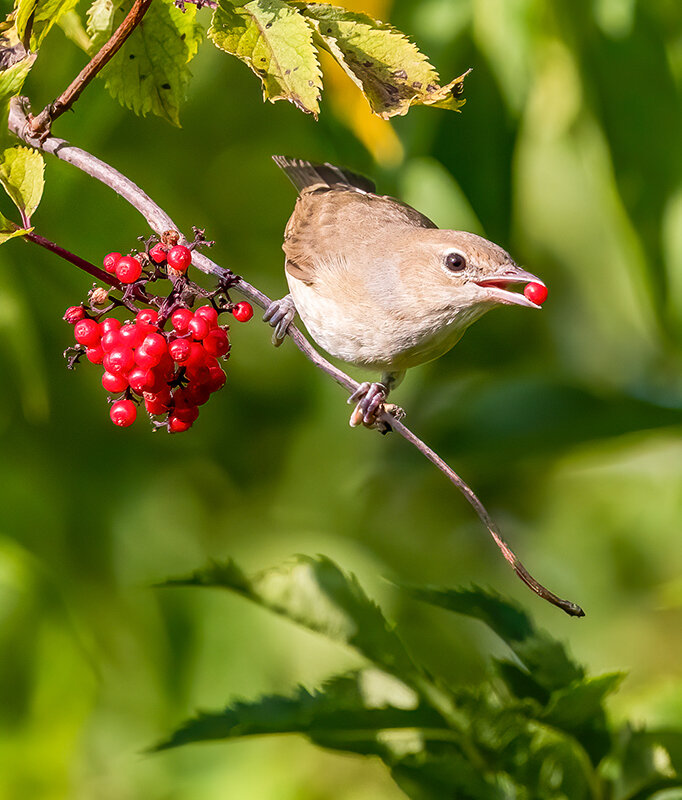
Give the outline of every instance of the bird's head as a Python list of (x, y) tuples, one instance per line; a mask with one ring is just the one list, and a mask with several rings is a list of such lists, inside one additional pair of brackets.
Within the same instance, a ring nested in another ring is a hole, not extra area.
[(541, 308), (538, 304), (524, 296), (523, 288), (530, 283), (544, 284), (539, 278), (516, 265), (508, 253), (497, 245), (477, 235), (466, 232), (437, 229), (420, 230), (419, 263), (418, 271), (421, 284), (438, 305), (467, 308), (477, 307), (480, 314), (497, 304), (525, 306), (531, 308)]

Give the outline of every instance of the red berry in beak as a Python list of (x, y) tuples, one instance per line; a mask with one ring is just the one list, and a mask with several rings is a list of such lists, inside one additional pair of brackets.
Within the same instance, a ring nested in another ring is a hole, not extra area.
[(542, 305), (548, 297), (548, 290), (546, 286), (539, 283), (531, 282), (524, 287), (524, 296), (529, 300), (537, 305)]

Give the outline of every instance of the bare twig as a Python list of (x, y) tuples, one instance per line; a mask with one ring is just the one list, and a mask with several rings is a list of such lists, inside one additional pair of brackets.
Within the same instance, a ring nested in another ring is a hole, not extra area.
[(98, 280), (118, 289), (123, 288), (120, 282), (115, 278), (100, 268), (83, 259), (42, 236), (34, 232), (30, 232), (21, 237), (41, 246), (57, 255), (76, 266)]
[[(14, 98), (10, 107), (9, 124), (10, 130), (30, 145), (70, 163), (110, 187), (138, 210), (145, 218), (152, 229), (159, 234), (170, 228), (177, 229), (171, 218), (131, 181), (112, 167), (86, 152), (54, 137), (48, 137), (43, 141), (31, 136), (26, 127), (27, 111), (25, 99)], [(444, 460), (390, 413), (384, 412), (381, 418), (416, 448), (451, 481), (470, 503), (507, 561), (519, 577), (538, 595), (572, 616), (584, 616), (582, 609), (575, 603), (559, 598), (533, 578), (506, 543), (484, 506), (474, 492)], [(351, 394), (357, 389), (358, 383), (319, 354), (295, 325), (289, 325), (288, 333), (298, 348), (313, 364), (326, 373)], [(264, 310), (270, 305), (270, 299), (256, 288), (240, 277), (236, 277), (234, 287)], [(191, 262), (204, 272), (225, 278), (234, 274), (194, 250)]]
[(27, 121), (31, 136), (45, 139), (49, 133), (52, 123), (72, 106), (86, 87), (117, 52), (140, 22), (148, 9), (152, 0), (135, 0), (132, 8), (121, 24), (109, 39), (61, 95), (48, 105), (35, 117), (28, 117)]

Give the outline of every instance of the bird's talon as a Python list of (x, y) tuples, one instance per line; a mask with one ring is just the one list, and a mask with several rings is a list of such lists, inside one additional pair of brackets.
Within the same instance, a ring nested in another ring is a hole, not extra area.
[(273, 301), (268, 307), (264, 313), (263, 320), (271, 325), (274, 329), (272, 340), (274, 346), (279, 347), (282, 343), (286, 335), (289, 324), (292, 322), (296, 314), (296, 308), (290, 295), (287, 295), (279, 300)]

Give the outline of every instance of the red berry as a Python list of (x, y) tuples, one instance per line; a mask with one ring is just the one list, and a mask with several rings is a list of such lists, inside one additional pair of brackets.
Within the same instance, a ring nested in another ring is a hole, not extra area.
[(156, 325), (158, 317), (158, 313), (156, 309), (142, 309), (136, 316), (136, 323), (142, 323)]
[(172, 359), (176, 362), (181, 364), (185, 363), (190, 356), (191, 352), (191, 343), (187, 340), (181, 338), (170, 343), (168, 347), (168, 351)]
[(121, 323), (118, 319), (111, 317), (101, 320), (100, 326), (102, 337), (107, 333), (112, 331), (116, 331), (121, 328)]
[(191, 252), (185, 245), (176, 245), (168, 251), (166, 258), (169, 267), (181, 272), (186, 271), (191, 262)]
[(108, 392), (115, 393), (123, 392), (128, 386), (128, 381), (123, 375), (116, 375), (105, 371), (102, 376), (102, 385)]
[(115, 347), (124, 345), (123, 337), (120, 334), (119, 330), (110, 330), (102, 335), (101, 344), (104, 351), (106, 353), (110, 352)]
[(205, 305), (198, 308), (194, 313), (195, 317), (201, 317), (209, 324), (209, 328), (213, 328), (217, 326), (218, 322), (218, 313), (216, 309), (209, 305)]
[(110, 412), (111, 419), (114, 424), (121, 427), (126, 427), (132, 425), (136, 418), (137, 410), (135, 404), (130, 400), (124, 399), (116, 402), (111, 405)]
[(99, 325), (95, 320), (89, 319), (83, 319), (75, 324), (74, 331), (74, 335), (77, 342), (88, 347), (93, 347), (100, 343), (100, 329)]
[(196, 369), (198, 367), (205, 364), (207, 354), (202, 345), (197, 342), (191, 342), (190, 347), (190, 354), (185, 363), (186, 366)]
[(218, 328), (210, 331), (203, 340), (203, 345), (206, 352), (213, 356), (219, 357), (224, 355), (229, 351), (230, 346), (227, 334), (223, 329)]
[(208, 322), (204, 319), (195, 315), (189, 324), (189, 332), (195, 340), (201, 340), (207, 335), (210, 329)]
[(103, 360), (104, 356), (104, 351), (100, 343), (92, 347), (88, 347), (86, 350), (86, 356), (89, 361), (94, 364), (101, 364)]
[(116, 270), (116, 266), (122, 257), (122, 254), (118, 252), (112, 252), (104, 257), (103, 261), (103, 265), (107, 273), (114, 274)]
[(135, 361), (133, 350), (126, 347), (117, 346), (107, 353), (103, 361), (106, 371), (110, 372), (116, 375), (122, 375), (126, 374), (133, 368)]
[(138, 367), (134, 367), (128, 374), (127, 378), (131, 388), (136, 394), (141, 395), (145, 392), (149, 392), (154, 389), (156, 380), (155, 376), (151, 370)]
[(183, 432), (192, 427), (192, 423), (181, 419), (174, 414), (170, 414), (168, 420), (168, 429), (169, 433), (174, 433)]
[(145, 406), (148, 413), (154, 415), (161, 415), (166, 413), (170, 410), (171, 402), (171, 395), (169, 390), (165, 392), (155, 393), (150, 393), (148, 392), (144, 394)]
[(179, 335), (183, 335), (187, 333), (189, 329), (189, 324), (193, 318), (193, 314), (192, 311), (186, 308), (179, 308), (171, 316), (171, 323), (174, 329)]
[(196, 405), (192, 406), (188, 406), (180, 408), (176, 407), (171, 415), (182, 421), (192, 423), (198, 418), (199, 412), (199, 408)]
[(152, 261), (157, 264), (163, 263), (166, 259), (167, 253), (165, 247), (160, 243), (156, 243), (149, 251), (149, 256)]
[(117, 278), (124, 284), (129, 284), (138, 280), (141, 274), (142, 268), (141, 264), (136, 258), (129, 256), (122, 256), (115, 267), (115, 273)]
[(200, 383), (190, 383), (185, 390), (185, 397), (188, 404), (195, 406), (199, 406), (205, 404), (209, 399), (211, 392), (208, 381)]
[(207, 386), (212, 393), (221, 389), (224, 385), (226, 381), (226, 374), (218, 365), (217, 367), (209, 366), (210, 378)]
[(237, 303), (233, 310), (233, 314), (236, 320), (240, 322), (245, 322), (251, 319), (253, 315), (253, 309), (250, 303), (243, 301)]
[(85, 317), (85, 312), (82, 306), (73, 306), (66, 309), (63, 319), (69, 323), (74, 325)]
[(121, 326), (119, 331), (119, 335), (121, 338), (121, 344), (127, 347), (138, 347), (147, 334), (147, 327), (142, 323), (138, 325), (133, 322), (126, 322), (126, 324)]
[(153, 332), (147, 335), (140, 346), (144, 348), (152, 355), (157, 356), (159, 361), (167, 350), (167, 343), (165, 337), (158, 333)]
[(542, 305), (548, 297), (548, 288), (543, 284), (533, 282), (526, 285), (524, 289), (524, 296), (529, 300), (537, 305)]

